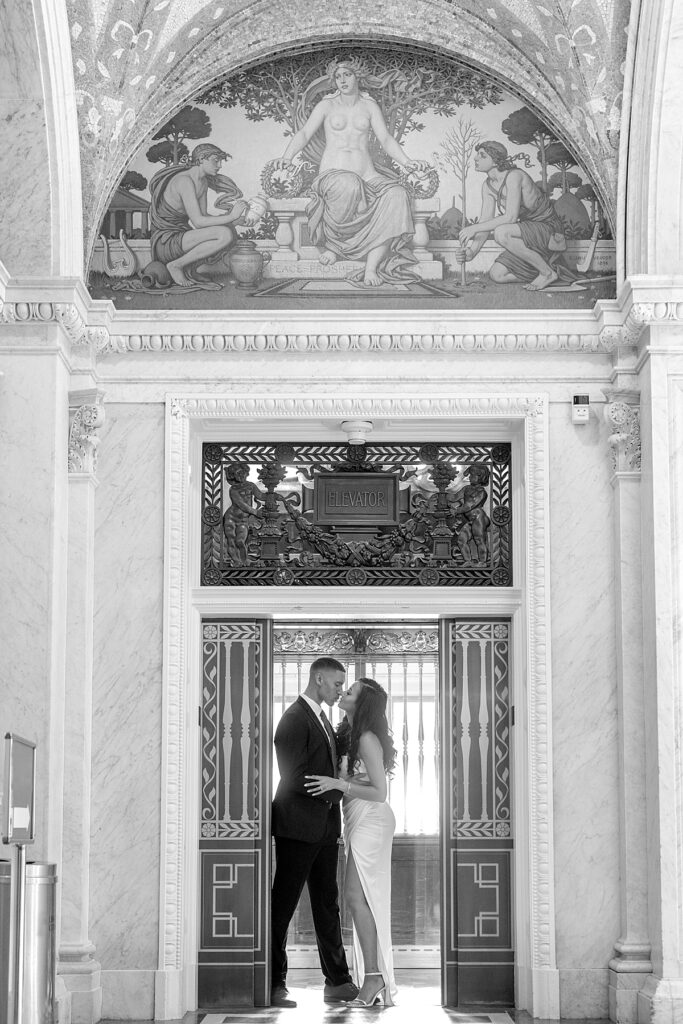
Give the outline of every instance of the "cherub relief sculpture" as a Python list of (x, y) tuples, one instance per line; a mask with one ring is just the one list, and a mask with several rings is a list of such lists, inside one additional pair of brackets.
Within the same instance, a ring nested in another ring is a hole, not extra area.
[(451, 505), (451, 513), (456, 514), (456, 538), (458, 547), (467, 565), (475, 564), (486, 565), (488, 560), (488, 533), (490, 525), (490, 519), (484, 508), (487, 498), (486, 486), (489, 481), (489, 471), (485, 466), (471, 465), (465, 471), (464, 475), (469, 479), (469, 483), (461, 493), (459, 499)]
[(249, 466), (245, 463), (236, 463), (225, 468), (225, 478), (229, 485), (229, 495), (230, 503), (223, 517), (223, 529), (226, 540), (228, 556), (234, 565), (245, 565), (248, 561), (248, 545), (253, 524), (262, 518), (263, 510), (257, 506), (265, 504), (266, 494), (254, 483), (248, 480)]

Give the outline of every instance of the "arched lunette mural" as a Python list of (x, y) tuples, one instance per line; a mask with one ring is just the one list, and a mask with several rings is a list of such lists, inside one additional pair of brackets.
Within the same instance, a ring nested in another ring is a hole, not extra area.
[(576, 155), (534, 111), (482, 71), (405, 46), (356, 45), (313, 50), (258, 65), (223, 79), (190, 100), (145, 141), (121, 179), (102, 222), (91, 265), (90, 290), (96, 298), (110, 298), (121, 308), (299, 309), (304, 308), (423, 308), (427, 309), (591, 307), (597, 299), (614, 296), (614, 246), (597, 192)]

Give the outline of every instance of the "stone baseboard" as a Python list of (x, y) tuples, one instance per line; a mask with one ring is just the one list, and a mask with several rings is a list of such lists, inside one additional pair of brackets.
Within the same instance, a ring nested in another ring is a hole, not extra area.
[(155, 1002), (154, 994), (155, 986), (155, 970), (129, 970), (107, 971), (103, 970), (101, 974), (102, 990), (102, 1006), (101, 1015), (104, 1019), (121, 1020), (146, 1020), (154, 1018)]
[(595, 969), (560, 969), (560, 1017), (570, 1019), (607, 1019), (609, 1010), (608, 985), (608, 968), (597, 968)]

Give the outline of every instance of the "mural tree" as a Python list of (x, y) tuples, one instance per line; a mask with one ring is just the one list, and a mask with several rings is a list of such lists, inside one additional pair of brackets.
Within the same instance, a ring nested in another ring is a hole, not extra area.
[[(550, 176), (548, 183), (549, 195), (555, 189), (561, 189), (562, 195), (554, 201), (554, 207), (563, 224), (565, 234), (567, 238), (576, 239), (589, 238), (591, 233), (591, 224), (587, 209), (578, 193), (578, 189), (582, 186), (582, 178), (574, 172), (569, 170), (569, 166), (577, 166), (574, 158), (561, 143), (553, 143), (547, 150), (548, 161), (551, 165), (560, 167), (560, 171)], [(572, 188), (577, 189), (577, 193), (572, 193)]]
[(118, 187), (127, 192), (134, 190), (138, 191), (142, 191), (148, 186), (148, 179), (136, 171), (127, 171), (121, 180)]
[(567, 175), (569, 168), (577, 166), (576, 160), (566, 147), (561, 142), (557, 141), (550, 144), (545, 150), (545, 157), (548, 164), (559, 168), (562, 180), (561, 188), (563, 193), (568, 192)]
[(580, 186), (575, 192), (575, 196), (579, 199), (590, 204), (590, 220), (591, 230), (598, 224), (598, 236), (603, 239), (612, 238), (610, 227), (605, 217), (603, 208), (600, 199), (591, 183), (587, 183)]
[(563, 194), (573, 189), (577, 189), (582, 185), (583, 181), (579, 174), (566, 170), (564, 174), (558, 172), (551, 175), (548, 179), (547, 187), (550, 194), (556, 189), (561, 189)]
[(146, 158), (151, 163), (163, 163), (166, 167), (176, 163), (179, 164), (189, 159), (189, 150), (182, 142), (176, 147), (169, 141), (164, 141), (154, 144), (146, 153)]
[(580, 199), (590, 203), (590, 214), (591, 226), (595, 226), (597, 214), (600, 209), (598, 199), (592, 184), (586, 183), (577, 188), (575, 194)]
[(483, 136), (472, 120), (465, 119), (461, 116), (458, 120), (457, 125), (447, 131), (441, 144), (442, 154), (434, 153), (433, 160), (442, 171), (447, 172), (449, 168), (453, 170), (460, 182), (461, 222), (462, 227), (467, 223), (466, 181), (472, 155), (477, 144)]
[[(399, 144), (408, 134), (424, 130), (420, 116), (428, 111), (444, 117), (455, 117), (462, 105), (478, 108), (503, 101), (503, 94), (498, 85), (475, 71), (416, 52), (398, 53), (364, 47), (357, 53), (368, 71), (362, 86), (380, 105), (389, 131)], [(334, 58), (347, 57), (354, 52), (347, 48), (291, 57), (232, 76), (210, 88), (197, 101), (206, 104), (214, 103), (226, 108), (241, 106), (250, 121), (271, 120), (284, 126), (284, 136), (291, 136), (304, 124), (316, 103), (333, 89), (326, 68)], [(317, 166), (323, 151), (322, 138), (314, 137), (302, 153), (302, 158)], [(389, 160), (376, 142), (371, 148), (373, 163), (386, 166)]]
[(543, 191), (547, 192), (547, 165), (552, 162), (547, 159), (547, 148), (558, 140), (556, 136), (528, 107), (523, 106), (504, 120), (501, 126), (502, 130), (514, 145), (533, 145), (537, 147), (539, 160), (542, 172), (541, 185)]
[[(206, 112), (197, 107), (187, 105), (182, 108), (152, 136), (152, 140), (165, 140), (172, 148), (172, 159), (169, 163), (180, 164), (181, 148), (186, 140), (194, 140), (208, 137), (211, 133), (212, 128), (210, 119)], [(186, 153), (188, 147), (184, 147)]]

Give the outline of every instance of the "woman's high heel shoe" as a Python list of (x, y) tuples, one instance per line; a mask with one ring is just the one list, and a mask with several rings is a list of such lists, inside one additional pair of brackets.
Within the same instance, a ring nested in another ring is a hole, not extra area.
[[(380, 1000), (386, 1004), (386, 984), (383, 984), (379, 990), (374, 995), (369, 1002), (357, 997), (346, 1005), (350, 1007), (368, 1007), (376, 1005)], [(382, 976), (381, 972), (368, 972), (365, 976), (365, 978), (373, 976), (383, 977)]]

